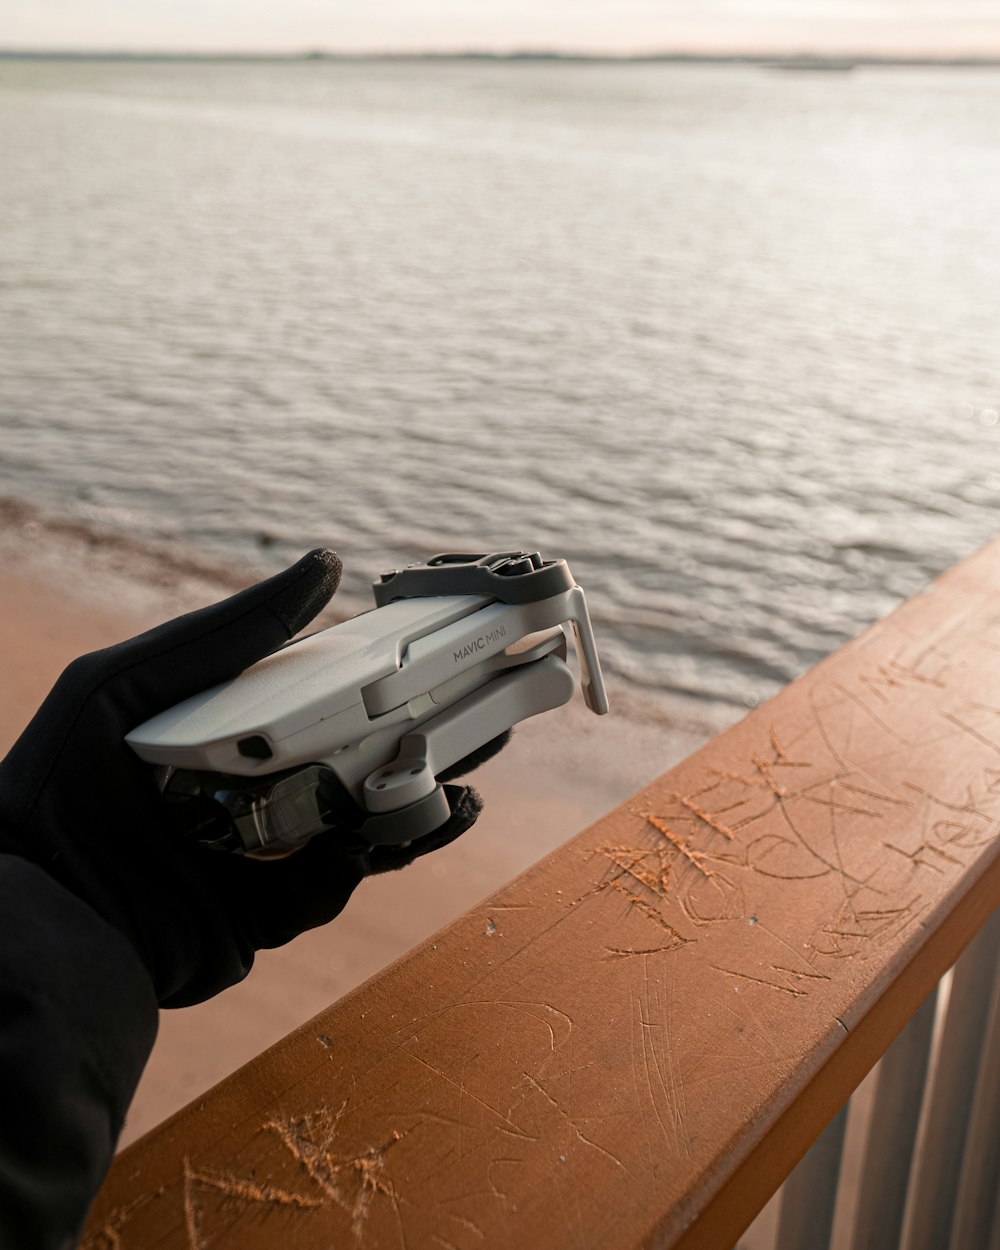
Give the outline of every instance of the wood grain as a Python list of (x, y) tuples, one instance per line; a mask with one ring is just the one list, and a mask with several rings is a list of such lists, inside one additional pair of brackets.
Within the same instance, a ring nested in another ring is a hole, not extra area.
[(723, 1247), (730, 1246), (1000, 901), (997, 840), (1000, 792), (1000, 544), (991, 545), (478, 907), (306, 1025), (120, 1155), (94, 1208), (85, 1248), (344, 1247), (479, 1249), (486, 1247)]

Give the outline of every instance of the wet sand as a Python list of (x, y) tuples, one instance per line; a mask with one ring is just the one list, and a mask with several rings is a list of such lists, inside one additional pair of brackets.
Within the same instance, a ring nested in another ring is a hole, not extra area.
[[(507, 750), (474, 774), (487, 806), (476, 827), (457, 843), (401, 872), (363, 882), (345, 912), (328, 927), (304, 935), (281, 950), (261, 953), (249, 978), (205, 1005), (161, 1014), (160, 1034), (131, 1111), (121, 1144), (132, 1140), (520, 872), (698, 746), (718, 725), (689, 720), (668, 727), (617, 717), (594, 718), (577, 698), (570, 706), (521, 725)], [(0, 538), (0, 754), (8, 749), (66, 663), (80, 653), (118, 641), (177, 613), (222, 596), (232, 587), (196, 565), (137, 559), (135, 551), (109, 548), (88, 535), (62, 535), (56, 543), (22, 518)]]

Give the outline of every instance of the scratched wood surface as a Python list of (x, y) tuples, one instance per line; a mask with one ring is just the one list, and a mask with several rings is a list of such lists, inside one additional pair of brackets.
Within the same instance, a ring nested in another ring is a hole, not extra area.
[(378, 1247), (481, 1250), (485, 1247), (727, 1247), (736, 1238), (1000, 900), (1000, 542), (970, 559), (765, 705), (427, 943), (307, 1024), (120, 1155), (94, 1208), (85, 1250)]

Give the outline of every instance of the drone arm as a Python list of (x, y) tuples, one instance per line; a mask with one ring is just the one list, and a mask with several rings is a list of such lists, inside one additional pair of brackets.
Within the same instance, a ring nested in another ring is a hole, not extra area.
[(435, 776), (469, 753), (470, 743), (481, 743), (497, 736), (526, 718), (566, 703), (572, 696), (574, 680), (565, 664), (554, 654), (507, 672), (400, 739), (398, 753), (394, 760), (370, 773), (364, 784), (364, 806), (372, 813), (387, 813), (414, 802), (432, 792), (437, 784)]

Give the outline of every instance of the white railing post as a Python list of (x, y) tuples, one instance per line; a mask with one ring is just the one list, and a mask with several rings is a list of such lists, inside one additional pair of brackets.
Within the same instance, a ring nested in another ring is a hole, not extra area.
[(930, 994), (880, 1062), (851, 1242), (852, 1250), (889, 1250), (899, 1244), (916, 1137), (926, 1081), (938, 994)]
[(903, 1250), (941, 1250), (948, 1245), (955, 1214), (963, 1154), (989, 1015), (990, 991), (997, 974), (1000, 945), (1000, 911), (996, 911), (955, 965), (937, 1060), (929, 1085), (902, 1244)]
[(833, 1224), (849, 1103), (845, 1103), (783, 1185), (776, 1245), (776, 1250), (828, 1250)]

